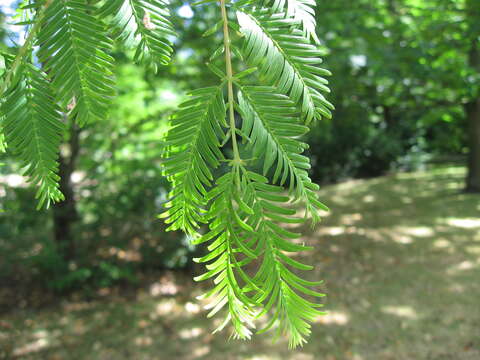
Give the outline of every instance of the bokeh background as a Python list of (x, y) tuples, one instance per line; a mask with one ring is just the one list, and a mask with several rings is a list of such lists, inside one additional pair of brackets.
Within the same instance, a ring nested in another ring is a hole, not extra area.
[[(325, 279), (327, 314), (314, 323), (310, 342), (301, 350), (289, 352), (284, 338), (273, 344), (269, 335), (258, 336), (250, 342), (230, 341), (228, 331), (212, 336), (217, 320), (206, 319), (203, 303), (195, 299), (207, 284), (193, 284), (192, 275), (202, 271), (191, 263), (192, 256), (203, 251), (192, 246), (182, 233), (168, 233), (157, 218), (169, 187), (161, 172), (161, 154), (168, 118), (187, 90), (215, 84), (216, 78), (204, 65), (217, 43), (200, 35), (218, 19), (218, 9), (213, 5), (192, 8), (185, 2), (173, 0), (172, 7), (179, 38), (175, 42), (175, 61), (157, 73), (131, 63), (128, 50), (116, 49), (118, 94), (109, 118), (81, 129), (71, 128), (61, 149), (62, 190), (68, 199), (48, 210), (35, 211), (34, 190), (25, 182), (18, 164), (7, 151), (0, 156), (0, 359), (116, 359), (246, 359), (407, 360), (480, 359), (480, 0), (317, 0), (318, 33), (325, 51), (325, 67), (331, 71), (329, 100), (336, 105), (334, 119), (317, 122), (308, 137), (313, 179), (322, 185), (321, 198), (331, 209), (317, 228), (305, 230), (304, 241), (315, 246), (315, 251), (297, 255), (317, 267), (311, 277)], [(0, 50), (16, 50), (23, 31), (10, 25), (17, 1), (0, 1)]]

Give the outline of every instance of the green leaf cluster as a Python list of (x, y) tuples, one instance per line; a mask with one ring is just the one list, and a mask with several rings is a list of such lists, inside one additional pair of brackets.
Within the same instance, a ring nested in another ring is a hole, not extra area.
[(106, 16), (113, 15), (114, 36), (119, 39), (129, 48), (135, 48), (134, 60), (153, 66), (156, 71), (158, 65), (167, 65), (170, 61), (173, 50), (169, 38), (176, 36), (173, 26), (170, 20), (170, 15), (167, 2), (162, 0), (113, 0), (105, 2), (100, 10), (100, 16)]
[[(317, 193), (318, 187), (309, 177), (310, 161), (303, 153), (309, 146), (301, 139), (309, 130), (309, 122), (331, 116), (332, 106), (322, 94), (328, 91), (326, 76), (330, 73), (319, 66), (323, 52), (312, 29), (314, 10), (310, 1), (242, 1), (227, 4), (220, 0), (221, 21), (205, 32), (205, 37), (223, 31), (223, 42), (211, 56), (209, 67), (219, 79), (219, 86), (195, 90), (172, 118), (165, 152), (164, 173), (173, 185), (165, 211), (161, 216), (170, 224), (170, 230), (183, 230), (192, 236), (194, 244), (206, 244), (207, 254), (194, 260), (205, 265), (207, 272), (197, 277), (197, 281), (213, 279), (214, 287), (200, 298), (210, 299), (210, 317), (226, 307), (226, 317), (219, 330), (231, 323), (234, 337), (250, 338), (259, 321), (262, 325), (259, 334), (275, 327), (278, 335), (287, 335), (292, 348), (303, 344), (310, 333), (311, 323), (323, 313), (318, 309), (323, 305), (312, 299), (325, 296), (313, 288), (322, 283), (303, 279), (296, 273), (314, 268), (293, 258), (292, 254), (301, 254), (312, 248), (302, 244), (300, 232), (283, 229), (284, 224), (300, 230), (308, 223), (316, 223), (328, 208), (319, 201)], [(297, 209), (300, 204), (306, 209), (301, 217)], [(208, 231), (202, 231), (202, 224), (208, 224)], [(228, 16), (235, 14), (235, 22)]]
[(154, 67), (168, 63), (172, 50), (169, 38), (174, 35), (166, 2), (159, 0), (108, 0), (93, 3), (86, 0), (38, 0), (22, 6), (26, 20), (18, 24), (30, 26), (24, 45), (20, 47), (14, 59), (10, 59), (0, 87), (0, 120), (1, 130), (0, 139), (5, 138), (7, 147), (12, 149), (19, 157), (26, 169), (25, 174), (38, 188), (39, 207), (64, 199), (59, 189), (58, 166), (57, 162), (59, 147), (68, 126), (81, 126), (106, 119), (115, 93), (114, 60), (111, 54), (115, 39), (127, 46), (137, 48), (133, 59)]
[(311, 43), (304, 35), (301, 30), (294, 27), (297, 22), (294, 18), (290, 18), (283, 13), (274, 14), (264, 8), (251, 10), (247, 9), (237, 10), (237, 17), (241, 32), (245, 35), (245, 40), (242, 52), (250, 65), (258, 67), (265, 83), (275, 86), (279, 92), (286, 94), (299, 105), (307, 124), (314, 119), (318, 120), (322, 117), (330, 118), (333, 105), (328, 102), (321, 92), (329, 92), (327, 85), (328, 81), (323, 77), (331, 74), (318, 66), (322, 61), (321, 57), (323, 52), (319, 47)]
[(5, 94), (5, 98), (0, 107), (0, 111), (4, 116), (2, 123), (5, 139), (9, 146), (18, 156), (26, 170), (25, 175), (29, 177), (30, 181), (38, 186), (37, 198), (39, 199), (39, 206), (48, 205), (50, 201), (58, 201), (63, 200), (63, 196), (59, 189), (57, 173), (58, 169), (57, 154), (65, 127), (59, 107), (55, 104), (52, 90), (45, 74), (31, 64), (24, 64), (18, 70), (18, 74), (14, 80), (14, 86)]
[(171, 128), (166, 139), (167, 151), (164, 156), (168, 158), (164, 163), (165, 174), (172, 184), (172, 190), (170, 196), (172, 200), (165, 205), (169, 210), (160, 215), (167, 218), (166, 223), (171, 224), (168, 230), (183, 230), (190, 234), (195, 234), (196, 230), (204, 221), (207, 189), (211, 187), (213, 178), (212, 170), (219, 166), (224, 157), (220, 149), (220, 138), (222, 134), (222, 125), (226, 126), (225, 118), (226, 108), (222, 90), (222, 86), (196, 90), (190, 93), (190, 99), (181, 105), (179, 110), (173, 117), (171, 121)]

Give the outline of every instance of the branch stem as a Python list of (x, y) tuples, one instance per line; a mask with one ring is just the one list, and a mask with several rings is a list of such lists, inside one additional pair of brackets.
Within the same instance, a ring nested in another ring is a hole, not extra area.
[(233, 161), (234, 165), (241, 165), (241, 159), (238, 147), (235, 121), (234, 106), (235, 98), (234, 100), (233, 81), (233, 75), (232, 58), (230, 45), (230, 41), (231, 43), (229, 31), (227, 10), (226, 9), (225, 0), (220, 0), (221, 11), (222, 15), (223, 25), (224, 40), (225, 54), (226, 70), (227, 80), (228, 94), (229, 114), (229, 122), (230, 132), (232, 140), (232, 145), (234, 156)]
[(5, 77), (5, 81), (1, 84), (0, 89), (0, 98), (2, 98), (6, 90), (7, 90), (18, 67), (21, 63), (23, 58), (31, 47), (34, 40), (37, 32), (41, 26), (42, 21), (45, 15), (47, 8), (52, 4), (53, 0), (45, 0), (44, 4), (43, 4), (36, 14), (34, 23), (28, 34), (27, 38), (22, 46), (19, 50), (12, 64), (8, 70)]

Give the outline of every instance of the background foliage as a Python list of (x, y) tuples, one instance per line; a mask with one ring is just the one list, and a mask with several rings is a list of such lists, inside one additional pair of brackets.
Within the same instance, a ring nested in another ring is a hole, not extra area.
[[(472, 72), (467, 65), (466, 40), (462, 35), (465, 30), (465, 10), (461, 1), (376, 1), (357, 2), (352, 8), (348, 1), (338, 1), (334, 4), (319, 2), (317, 30), (328, 53), (324, 65), (334, 74), (330, 79), (332, 94), (328, 99), (337, 106), (334, 120), (325, 119), (316, 123), (309, 137), (311, 155), (315, 165), (312, 170), (313, 179), (323, 184), (353, 177), (373, 177), (397, 169), (413, 170), (424, 166), (427, 161), (446, 158), (463, 161), (468, 150), (466, 124), (463, 103), (478, 90), (478, 73)], [(173, 2), (174, 27), (185, 29), (179, 34), (173, 66), (159, 68), (158, 74), (129, 63), (125, 54), (132, 50), (117, 48), (113, 55), (121, 64), (116, 75), (119, 95), (112, 106), (113, 114), (100, 123), (96, 122), (69, 135), (77, 138), (81, 149), (75, 154), (73, 184), (78, 215), (74, 222), (75, 231), (71, 234), (81, 253), (90, 256), (106, 242), (113, 241), (113, 246), (126, 247), (129, 238), (137, 234), (153, 236), (172, 237), (175, 242), (178, 235), (161, 235), (162, 225), (150, 216), (158, 211), (168, 189), (160, 174), (160, 153), (168, 115), (180, 101), (184, 90), (215, 84), (215, 77), (202, 67), (216, 45), (201, 35), (217, 15), (211, 6), (191, 8), (181, 2)], [(2, 204), (6, 211), (1, 216), (3, 244), (13, 263), (1, 265), (11, 269), (21, 252), (22, 244), (28, 248), (41, 227), (41, 251), (35, 255), (36, 261), (44, 254), (48, 257), (56, 246), (52, 239), (52, 211), (32, 212), (29, 191), (15, 175), (20, 166), (4, 156)], [(16, 34), (2, 26), (3, 49), (12, 48)], [(169, 251), (156, 258), (171, 264)], [(63, 153), (67, 159), (71, 155), (67, 140)], [(98, 241), (102, 233), (116, 239)]]
[[(76, 203), (67, 217), (69, 231), (58, 235), (58, 224), (65, 221), (65, 209), (35, 211), (34, 192), (19, 175), (21, 166), (7, 154), (2, 155), (0, 190), (2, 212), (0, 216), (0, 279), (3, 284), (34, 284), (60, 293), (82, 288), (91, 290), (116, 283), (135, 283), (141, 273), (161, 268), (183, 268), (191, 265), (190, 260), (195, 250), (180, 233), (164, 233), (164, 225), (151, 215), (158, 213), (169, 189), (160, 171), (163, 135), (167, 129), (166, 118), (183, 98), (186, 89), (215, 85), (215, 75), (203, 69), (216, 43), (200, 35), (219, 17), (212, 6), (191, 7), (181, 1), (172, 1), (174, 28), (182, 29), (176, 42), (173, 65), (159, 68), (158, 73), (132, 64), (128, 59), (135, 55), (135, 50), (117, 47), (110, 53), (120, 64), (116, 74), (119, 95), (111, 106), (111, 115), (100, 122), (94, 122), (81, 129), (71, 129), (62, 148), (62, 159), (71, 166), (71, 188)], [(472, 52), (478, 51), (480, 12), (474, 0), (358, 0), (353, 4), (347, 0), (332, 2), (317, 1), (317, 32), (326, 54), (324, 67), (331, 71), (329, 101), (335, 104), (334, 119), (316, 122), (308, 138), (309, 153), (314, 163), (311, 173), (313, 180), (320, 183), (331, 183), (353, 178), (375, 177), (399, 170), (416, 170), (444, 160), (465, 164), (470, 146), (466, 106), (479, 98), (480, 78), (478, 67), (472, 60)], [(0, 50), (16, 51), (16, 36), (0, 14)]]

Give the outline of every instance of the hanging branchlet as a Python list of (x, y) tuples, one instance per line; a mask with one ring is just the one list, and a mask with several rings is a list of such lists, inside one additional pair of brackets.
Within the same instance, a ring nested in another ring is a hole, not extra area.
[(89, 0), (39, 0), (27, 2), (21, 9), (27, 17), (17, 25), (28, 26), (26, 39), (14, 58), (8, 63), (0, 85), (0, 147), (3, 151), (5, 142), (16, 155), (26, 169), (24, 174), (38, 187), (39, 208), (64, 199), (59, 189), (58, 162), (59, 147), (64, 136), (65, 127), (62, 123), (60, 113), (68, 114), (80, 126), (90, 123), (104, 120), (108, 115), (115, 92), (114, 60), (111, 54), (114, 39), (121, 42), (128, 48), (135, 48), (135, 60), (156, 68), (169, 62), (173, 50), (168, 37), (175, 36), (166, 0), (104, 0), (102, 8), (96, 8)]
[(54, 100), (53, 92), (45, 74), (31, 64), (22, 63), (12, 83), (11, 89), (5, 94), (5, 98), (0, 107), (0, 112), (5, 115), (2, 124), (3, 130), (8, 146), (21, 161), (21, 165), (26, 169), (24, 174), (34, 184), (38, 186), (37, 197), (39, 201), (37, 207), (48, 206), (52, 202), (57, 202), (65, 199), (59, 189), (58, 164), (58, 154), (59, 148), (65, 128), (60, 111)]
[[(224, 41), (211, 57), (208, 67), (219, 79), (218, 87), (195, 90), (172, 119), (172, 126), (167, 137), (164, 170), (173, 185), (166, 211), (162, 215), (172, 230), (182, 230), (194, 236), (194, 244), (206, 245), (207, 255), (194, 260), (205, 264), (207, 271), (194, 279), (198, 281), (213, 279), (214, 287), (200, 298), (210, 300), (210, 316), (217, 314), (225, 306), (226, 317), (219, 330), (231, 323), (234, 337), (249, 338), (260, 320), (260, 333), (276, 327), (278, 336), (286, 335), (292, 348), (302, 345), (310, 333), (310, 323), (323, 313), (318, 309), (323, 305), (312, 300), (325, 295), (312, 288), (319, 286), (322, 282), (305, 280), (297, 275), (298, 270), (312, 270), (311, 266), (292, 258), (288, 253), (300, 253), (312, 249), (298, 242), (302, 234), (282, 228), (284, 224), (301, 228), (307, 222), (315, 223), (328, 208), (319, 201), (317, 193), (318, 187), (309, 177), (310, 161), (303, 153), (308, 147), (301, 139), (309, 130), (308, 123), (331, 115), (332, 106), (321, 93), (328, 92), (326, 76), (330, 73), (319, 67), (322, 53), (315, 33), (314, 2), (309, 0), (259, 1), (216, 2), (208, 0), (200, 3), (218, 6), (219, 22), (206, 31), (205, 36), (221, 33)], [(305, 206), (304, 216), (298, 216), (295, 203)], [(208, 231), (200, 236), (202, 224), (208, 224)], [(265, 316), (271, 317), (266, 322), (260, 319)]]

